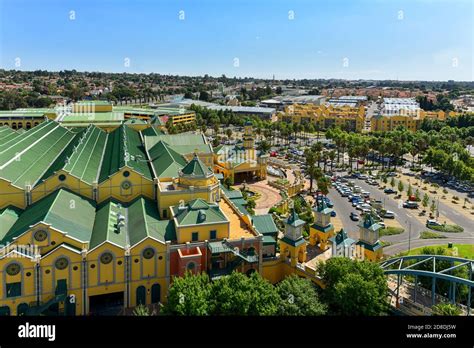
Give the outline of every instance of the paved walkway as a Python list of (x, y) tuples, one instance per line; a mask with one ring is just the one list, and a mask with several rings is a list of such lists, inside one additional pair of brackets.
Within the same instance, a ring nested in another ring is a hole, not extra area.
[(256, 215), (264, 214), (268, 213), (269, 209), (279, 202), (282, 198), (278, 190), (268, 185), (267, 181), (261, 181), (253, 183), (247, 185), (251, 191), (257, 192), (260, 196), (256, 201), (256, 206), (254, 210)]

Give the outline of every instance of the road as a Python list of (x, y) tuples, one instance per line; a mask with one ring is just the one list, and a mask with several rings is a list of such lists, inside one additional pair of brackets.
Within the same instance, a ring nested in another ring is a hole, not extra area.
[[(399, 204), (394, 199), (390, 198), (380, 190), (373, 186), (369, 185), (363, 181), (355, 179), (354, 182), (364, 190), (370, 192), (370, 197), (382, 201), (386, 210), (392, 211), (396, 214), (396, 218), (405, 231), (401, 234), (388, 236), (384, 236), (382, 240), (392, 243), (397, 243), (409, 238), (409, 223), (411, 223), (411, 238), (415, 239), (419, 238), (420, 232), (427, 229), (417, 220), (404, 208), (399, 208)], [(351, 212), (357, 212), (360, 216), (360, 211), (357, 211), (348, 200), (347, 197), (341, 197), (339, 193), (334, 189), (331, 189), (328, 196), (334, 203), (336, 212), (340, 218), (345, 230), (350, 234), (351, 238), (358, 237), (358, 231), (357, 222), (352, 221), (349, 217)]]
[[(354, 179), (355, 183), (363, 189), (371, 193), (370, 197), (384, 202), (385, 209), (395, 212), (397, 220), (405, 231), (399, 235), (384, 236), (380, 239), (393, 244), (384, 248), (384, 252), (390, 255), (397, 254), (408, 249), (410, 243), (410, 248), (414, 248), (431, 245), (447, 244), (449, 242), (464, 244), (473, 243), (472, 221), (468, 218), (454, 211), (450, 208), (440, 203), (440, 209), (446, 216), (465, 228), (465, 232), (459, 233), (441, 233), (448, 237), (443, 239), (419, 239), (421, 232), (428, 229), (412, 214), (416, 214), (416, 210), (409, 210), (400, 206), (398, 201), (391, 196), (387, 195), (377, 188), (368, 184), (362, 180)], [(349, 217), (350, 213), (354, 211), (360, 215), (360, 212), (355, 210), (346, 197), (341, 197), (339, 193), (334, 189), (330, 189), (328, 196), (334, 204), (334, 209), (342, 223), (345, 230), (350, 237), (357, 240), (359, 236), (358, 231), (357, 222), (352, 221)], [(410, 231), (410, 223), (411, 225), (411, 234)]]
[[(472, 244), (472, 238), (467, 237), (461, 238), (457, 237), (456, 234), (450, 234), (454, 237), (443, 239), (423, 239), (411, 240), (410, 245), (410, 249), (413, 249), (425, 246), (436, 245), (446, 245), (451, 242), (457, 244)], [(391, 245), (384, 247), (384, 253), (390, 255), (395, 255), (408, 250), (409, 249), (408, 240), (404, 240), (404, 241)]]

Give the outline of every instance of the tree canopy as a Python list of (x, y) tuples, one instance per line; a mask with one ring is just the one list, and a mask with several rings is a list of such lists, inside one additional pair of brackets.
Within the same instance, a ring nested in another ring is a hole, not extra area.
[(341, 257), (334, 257), (323, 263), (319, 264), (318, 271), (326, 285), (326, 287), (323, 293), (323, 298), (328, 305), (330, 313), (345, 315), (359, 315), (363, 316), (378, 315), (383, 315), (388, 310), (387, 293), (387, 280), (378, 264), (367, 261), (359, 261)]

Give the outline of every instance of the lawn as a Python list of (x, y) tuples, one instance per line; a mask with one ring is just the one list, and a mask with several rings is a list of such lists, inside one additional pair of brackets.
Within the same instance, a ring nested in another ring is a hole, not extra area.
[(439, 226), (428, 226), (428, 228), (429, 228), (436, 231), (442, 232), (455, 233), (459, 233), (464, 231), (464, 230), (461, 226), (455, 225), (443, 225)]
[(387, 227), (380, 230), (380, 236), (396, 235), (404, 232), (404, 229), (399, 227)]
[[(446, 250), (446, 254), (453, 255), (453, 251), (457, 248), (457, 251), (458, 257), (473, 259), (474, 259), (474, 245), (472, 244), (453, 244), (453, 248), (448, 248), (446, 242), (446, 245), (433, 245), (430, 247), (436, 248), (441, 247)], [(419, 247), (421, 248), (412, 249), (409, 253), (409, 255), (416, 255), (421, 254), (423, 247)]]

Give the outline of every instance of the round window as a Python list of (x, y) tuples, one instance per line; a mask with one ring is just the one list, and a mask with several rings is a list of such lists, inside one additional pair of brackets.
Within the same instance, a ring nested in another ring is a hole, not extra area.
[(65, 269), (68, 265), (68, 260), (66, 258), (62, 257), (62, 258), (57, 259), (55, 263), (55, 267), (60, 270), (61, 270)]
[(34, 233), (34, 239), (39, 242), (41, 242), (47, 239), (47, 232), (43, 230), (39, 230)]
[(151, 259), (155, 254), (155, 253), (154, 249), (150, 248), (146, 248), (143, 252), (143, 257), (146, 259)]
[(122, 189), (127, 190), (131, 188), (132, 184), (130, 181), (123, 181), (121, 185)]
[(187, 269), (189, 270), (193, 270), (195, 267), (195, 263), (193, 262), (191, 262), (187, 264)]
[(64, 174), (60, 174), (58, 177), (59, 181), (65, 181), (66, 180), (66, 176)]
[(109, 264), (113, 259), (113, 258), (112, 254), (107, 252), (107, 253), (102, 254), (100, 258), (101, 263), (105, 264)]
[(6, 269), (7, 274), (11, 276), (15, 276), (16, 275), (20, 272), (21, 268), (19, 264), (17, 263), (11, 263)]
[(129, 177), (130, 173), (129, 171), (124, 171), (123, 174), (124, 177)]

